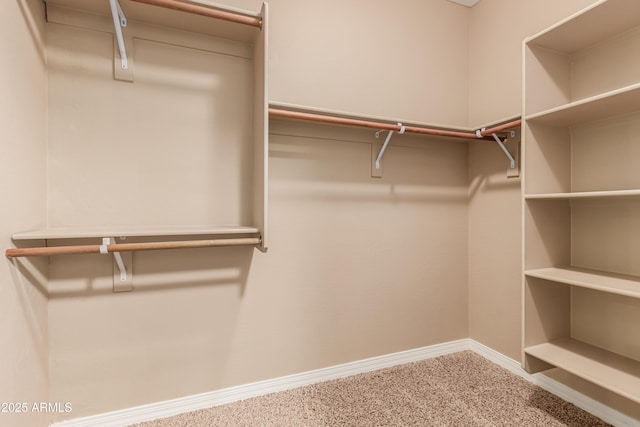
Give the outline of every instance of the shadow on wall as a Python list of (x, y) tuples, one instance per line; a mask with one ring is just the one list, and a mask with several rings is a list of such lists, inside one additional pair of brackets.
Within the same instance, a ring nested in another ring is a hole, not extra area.
[[(216, 248), (172, 250), (133, 253), (133, 293), (166, 291), (189, 288), (228, 286), (236, 286), (241, 297), (244, 293), (255, 249), (250, 247)], [(113, 275), (115, 267), (112, 255), (90, 255), (71, 255), (51, 257), (49, 265), (49, 288), (47, 293), (46, 281), (42, 272), (34, 269), (30, 260), (25, 258), (16, 259), (15, 266), (14, 282), (22, 286), (28, 286), (32, 284), (51, 299), (81, 298), (111, 295), (115, 297), (124, 297), (132, 292), (113, 293)], [(18, 271), (31, 283), (22, 283)]]
[[(485, 193), (496, 191), (519, 191), (520, 187), (522, 170), (520, 168), (520, 177), (508, 178), (507, 173), (509, 165), (509, 160), (502, 152), (497, 143), (489, 141), (476, 141), (471, 143), (470, 150), (475, 150), (475, 154), (471, 154), (470, 174), (469, 178), (468, 199), (473, 200), (479, 192)], [(520, 145), (520, 138), (519, 134), (516, 138), (507, 140), (506, 147), (512, 155), (518, 153)], [(516, 165), (521, 168), (519, 156), (516, 156)], [(476, 167), (481, 168), (481, 170), (477, 172)]]
[[(44, 3), (40, 1), (16, 0), (17, 3), (27, 25), (31, 39), (35, 47), (42, 65), (44, 66), (46, 62), (44, 47), (44, 42), (40, 28), (35, 20), (41, 20), (44, 25)], [(35, 10), (36, 6), (39, 10)]]
[(403, 135), (394, 136), (382, 159), (382, 178), (372, 178), (372, 161), (377, 155), (384, 138), (375, 139), (374, 132), (339, 126), (322, 126), (309, 124), (273, 122), (270, 138), (270, 193), (275, 200), (297, 200), (370, 204), (424, 203), (467, 204), (467, 145), (463, 142)]

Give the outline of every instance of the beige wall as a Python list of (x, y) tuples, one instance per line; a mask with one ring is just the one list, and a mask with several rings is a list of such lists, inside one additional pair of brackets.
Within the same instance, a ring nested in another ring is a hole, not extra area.
[[(470, 337), (515, 359), (520, 361), (521, 344), (520, 340), (521, 308), (520, 294), (521, 284), (521, 204), (519, 179), (506, 179), (507, 159), (495, 143), (482, 142), (470, 144), (469, 161), (469, 319)], [(522, 99), (522, 42), (525, 37), (536, 33), (594, 2), (590, 0), (542, 1), (482, 0), (472, 9), (470, 24), (469, 118), (472, 125), (492, 122), (508, 117), (520, 115)]]
[[(270, 0), (271, 20), (270, 34), (269, 95), (270, 100), (349, 112), (454, 126), (467, 126), (467, 112), (462, 106), (467, 104), (468, 57), (467, 53), (469, 9), (443, 0), (403, 0), (396, 2), (377, 0), (338, 0), (312, 1)], [(252, 10), (259, 10), (260, 0), (227, 0), (227, 4)]]
[[(514, 359), (520, 359), (520, 181), (506, 179), (506, 160), (495, 144), (442, 142), (410, 137), (396, 138), (385, 156), (383, 179), (370, 179), (371, 132), (273, 121), (270, 142), (270, 250), (266, 255), (247, 249), (216, 249), (135, 255), (135, 292), (111, 294), (111, 262), (91, 255), (53, 259), (48, 275), (42, 265), (30, 267), (29, 280), (44, 284), (50, 276), (52, 292), (49, 307), (50, 358), (47, 348), (46, 301), (38, 287), (24, 284), (8, 261), (0, 269), (1, 286), (0, 337), (13, 348), (0, 354), (0, 391), (2, 400), (72, 401), (74, 412), (55, 415), (55, 419), (73, 418), (168, 399), (471, 336)], [(521, 99), (521, 40), (593, 1), (483, 0), (471, 10), (441, 0), (404, 0), (402, 8), (391, 2), (307, 2), (271, 0), (270, 100), (451, 125), (476, 125), (519, 114)], [(0, 71), (13, 104), (1, 104), (3, 117), (17, 114), (16, 124), (2, 129), (2, 144), (11, 144), (10, 156), (2, 156), (2, 174), (28, 170), (27, 181), (6, 188), (8, 200), (29, 209), (1, 211), (0, 236), (8, 247), (10, 233), (44, 223), (44, 126), (33, 125), (44, 120), (46, 87), (37, 26), (28, 31), (23, 18), (37, 12), (41, 24), (41, 2), (2, 4), (4, 26), (17, 26), (15, 39), (2, 38), (2, 53), (20, 51), (18, 63), (1, 62)], [(119, 97), (112, 80), (96, 85), (97, 94)], [(40, 425), (48, 418), (14, 417), (11, 425)], [(109, 50), (111, 42), (98, 33), (82, 40)], [(258, 10), (258, 0), (230, 0), (224, 3), (252, 10)], [(110, 57), (104, 56), (95, 64), (104, 76), (110, 74)], [(47, 357), (50, 362), (51, 395), (47, 395)]]
[[(112, 263), (107, 257), (77, 256), (51, 258), (49, 302), (51, 399), (73, 402), (74, 413), (54, 415), (56, 421), (194, 394), (467, 337), (467, 143), (431, 140), (407, 135), (395, 137), (384, 159), (384, 178), (371, 178), (371, 158), (375, 132), (273, 121), (270, 142), (270, 250), (265, 254), (246, 248), (134, 254), (134, 293), (112, 294)], [(233, 183), (233, 172), (215, 175), (221, 167), (199, 169), (200, 162), (236, 145), (227, 143), (211, 152), (205, 150), (230, 118), (219, 123), (211, 120), (237, 92), (223, 92), (218, 83), (240, 75), (235, 68), (210, 81), (206, 76), (236, 58), (150, 41), (134, 41), (135, 84), (111, 79), (113, 43), (109, 34), (55, 24), (46, 25), (50, 58), (49, 123), (49, 223), (60, 226), (115, 220), (127, 223), (235, 221), (243, 214), (219, 212), (221, 185)], [(466, 122), (465, 109), (441, 108), (433, 100), (425, 103), (438, 117), (428, 112), (417, 114), (395, 92), (396, 88), (415, 104), (420, 101), (410, 87), (449, 87), (464, 100), (464, 64), (444, 62), (450, 71), (431, 76), (423, 68), (420, 73), (406, 64), (388, 65), (385, 55), (358, 56), (324, 64), (316, 62), (332, 54), (327, 47), (344, 48), (306, 33), (302, 39), (316, 46), (298, 54), (292, 16), (314, 16), (339, 7), (307, 2), (303, 14), (300, 2), (271, 2), (271, 99), (374, 114), (400, 116), (410, 110), (415, 119)], [(391, 21), (396, 31), (381, 32), (378, 25), (364, 26), (357, 42), (370, 51), (385, 35), (402, 47), (415, 46), (415, 34), (404, 31), (407, 10), (400, 8), (402, 15)], [(466, 29), (467, 9), (440, 2), (407, 2), (414, 14), (444, 15)], [(466, 58), (466, 35), (447, 40), (440, 25), (420, 30), (432, 35), (425, 47), (454, 52), (458, 62)], [(350, 41), (344, 16), (359, 17), (343, 5), (333, 35)], [(172, 167), (187, 154), (185, 178), (176, 170), (154, 176), (154, 170)], [(117, 171), (135, 179), (108, 178), (100, 170)], [(371, 75), (387, 76), (382, 87), (371, 86)], [(315, 66), (313, 85), (304, 69), (310, 61)], [(173, 193), (172, 200), (158, 200), (158, 194)], [(376, 100), (361, 97), (365, 86)], [(140, 123), (153, 126), (151, 137)]]
[(536, 33), (580, 10), (597, 0), (482, 0), (473, 7), (470, 19), (469, 36), (469, 102), (469, 122), (471, 126), (492, 122), (504, 118), (520, 115), (522, 99), (522, 43), (525, 37)]
[[(4, 249), (11, 246), (11, 234), (20, 230), (44, 225), (45, 200), (46, 79), (42, 33), (44, 15), (42, 2), (35, 0), (4, 1), (0, 6), (0, 25), (4, 32), (0, 40), (0, 132), (0, 172), (2, 204), (0, 211), (0, 240)], [(0, 268), (0, 402), (27, 403), (28, 413), (9, 414), (0, 412), (0, 425), (28, 427), (46, 425), (50, 417), (45, 413), (31, 413), (33, 403), (48, 402), (48, 376), (46, 278), (42, 265), (35, 266), (27, 262), (14, 264), (3, 258)]]
[(271, 246), (267, 255), (248, 249), (218, 249), (188, 252), (138, 253), (134, 257), (136, 291), (118, 295), (111, 294), (111, 263), (95, 256), (58, 258), (51, 265), (52, 298), (50, 304), (52, 399), (68, 399), (75, 403), (73, 417), (170, 399), (466, 337), (466, 174), (466, 144), (405, 139), (402, 146), (391, 146), (384, 160), (384, 179), (370, 179), (371, 132), (307, 127), (274, 122), (270, 146)]

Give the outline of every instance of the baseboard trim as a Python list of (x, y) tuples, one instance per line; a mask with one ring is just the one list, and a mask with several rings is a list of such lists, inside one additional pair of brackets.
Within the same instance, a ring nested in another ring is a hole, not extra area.
[(530, 375), (520, 367), (520, 363), (472, 339), (464, 339), (352, 362), (316, 370), (224, 389), (176, 399), (55, 423), (50, 427), (86, 427), (98, 425), (105, 427), (120, 427), (221, 405), (250, 398), (359, 374), (467, 350), (471, 350), (492, 362), (527, 380), (615, 426), (626, 427), (638, 426), (638, 421), (582, 394), (542, 374)]
[(51, 427), (86, 427), (99, 425), (103, 427), (120, 427), (136, 423), (173, 416), (183, 413), (212, 407), (237, 401), (331, 380), (352, 376), (358, 374), (463, 351), (469, 349), (469, 339), (454, 341), (362, 360), (307, 372), (253, 383), (171, 400), (129, 408), (98, 415), (79, 418), (52, 424)]

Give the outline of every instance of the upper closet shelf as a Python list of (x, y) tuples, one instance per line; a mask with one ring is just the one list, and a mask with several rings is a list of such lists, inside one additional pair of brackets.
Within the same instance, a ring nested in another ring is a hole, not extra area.
[(573, 102), (533, 114), (526, 116), (526, 120), (532, 123), (536, 123), (559, 127), (566, 127), (595, 120), (598, 120), (634, 112), (640, 110), (640, 83), (602, 94)]
[(194, 236), (198, 235), (207, 236), (226, 236), (250, 234), (255, 234), (259, 233), (259, 229), (255, 227), (237, 226), (190, 226), (168, 227), (151, 227), (147, 226), (135, 227), (122, 227), (115, 226), (111, 227), (61, 227), (17, 233), (12, 236), (13, 241), (34, 240), (69, 239), (112, 237), (160, 237), (183, 236)]
[[(128, 20), (142, 22), (162, 27), (170, 28), (243, 42), (251, 42), (254, 38), (255, 31), (260, 29), (262, 24), (261, 14), (221, 5), (206, 1), (192, 1), (188, 3), (176, 0), (118, 0)], [(87, 12), (97, 15), (109, 16), (111, 12), (109, 2), (104, 0), (45, 0), (46, 5)], [(211, 18), (216, 19), (216, 25), (211, 25)]]
[(556, 51), (566, 53), (572, 53), (580, 50), (640, 25), (640, 2), (636, 0), (626, 0), (613, 2), (606, 0), (601, 0), (558, 23), (542, 32), (527, 39), (528, 44), (547, 48)]

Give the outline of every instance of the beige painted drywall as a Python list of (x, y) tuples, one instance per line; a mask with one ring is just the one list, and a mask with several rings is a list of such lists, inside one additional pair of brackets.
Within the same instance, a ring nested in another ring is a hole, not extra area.
[(525, 37), (532, 35), (565, 18), (593, 3), (597, 0), (483, 0), (471, 9), (469, 32), (469, 54), (468, 93), (469, 123), (473, 126), (520, 114), (522, 99), (522, 43)]
[(134, 260), (136, 289), (132, 294), (111, 294), (111, 263), (97, 256), (57, 258), (51, 265), (52, 298), (50, 304), (52, 399), (66, 398), (76, 403), (74, 416), (91, 414), (208, 391), (466, 337), (466, 144), (405, 139), (403, 146), (391, 146), (384, 160), (384, 179), (370, 179), (371, 132), (310, 127), (272, 122), (270, 151), (271, 247), (266, 255), (250, 249), (217, 249), (187, 252), (136, 253)]
[[(469, 143), (469, 204), (468, 279), (469, 295), (468, 308), (470, 337), (516, 360), (520, 360), (521, 312), (521, 233), (520, 178), (507, 178), (508, 161), (495, 142), (484, 141)], [(508, 146), (515, 154), (516, 137)]]
[[(270, 250), (265, 255), (248, 247), (134, 254), (134, 293), (112, 294), (112, 262), (104, 256), (52, 257), (50, 267), (51, 298), (49, 304), (51, 399), (73, 401), (74, 413), (54, 415), (58, 420), (99, 413), (218, 389), (467, 337), (467, 143), (435, 140), (406, 135), (396, 138), (384, 157), (384, 178), (371, 178), (371, 141), (380, 144), (372, 131), (272, 121), (270, 144)], [(109, 34), (55, 24), (47, 24), (50, 63), (49, 120), (49, 222), (59, 226), (112, 220), (133, 223), (238, 221), (248, 210), (237, 212), (232, 207), (245, 204), (231, 187), (234, 182), (251, 182), (250, 174), (222, 173), (227, 164), (215, 164), (216, 151), (207, 152), (203, 141), (213, 140), (232, 119), (218, 123), (211, 120), (237, 92), (224, 92), (219, 81), (206, 78), (215, 70), (240, 59), (152, 41), (134, 41), (135, 84), (111, 80), (113, 43)], [(335, 102), (317, 106), (347, 109), (370, 106), (372, 113), (385, 114), (384, 108), (400, 107), (403, 98), (380, 93), (381, 103), (359, 98), (358, 88), (343, 87), (325, 94), (326, 88), (316, 93), (335, 98)], [(271, 7), (274, 20), (297, 11), (299, 4), (276, 4)], [(185, 156), (193, 162), (171, 172), (178, 185), (157, 169), (172, 167)], [(272, 69), (275, 92), (284, 79), (304, 78)], [(130, 175), (132, 169), (138, 172), (128, 181), (96, 172), (104, 170)], [(277, 37), (272, 46), (273, 57), (291, 47)], [(220, 80), (227, 83), (242, 72), (232, 67)], [(448, 49), (464, 53), (466, 45), (454, 39)], [(364, 75), (368, 68), (356, 60), (348, 66)], [(123, 186), (120, 204), (115, 190), (108, 182)], [(206, 158), (212, 158), (212, 168), (198, 167)], [(228, 191), (236, 197), (220, 199), (219, 191)], [(457, 67), (446, 82), (454, 87)], [(175, 198), (157, 199), (169, 189)], [(401, 69), (394, 69), (395, 77), (404, 82)], [(110, 150), (128, 154), (120, 161)], [(94, 213), (105, 200), (115, 202)], [(365, 26), (362, 32), (373, 37), (374, 30)], [(405, 32), (407, 45), (413, 43), (413, 35)], [(230, 143), (218, 148), (230, 150), (238, 144)], [(219, 206), (218, 200), (230, 200), (229, 206)]]
[[(1, 3), (0, 8), (0, 27), (4, 30), (0, 41), (0, 130), (0, 171), (2, 206), (0, 210), (0, 240), (4, 249), (11, 246), (11, 234), (20, 229), (42, 226), (45, 220), (46, 120), (46, 79), (43, 40), (44, 7), (38, 0), (20, 0)], [(43, 426), (48, 424), (49, 414), (45, 412), (33, 412), (33, 403), (49, 402), (48, 379), (46, 272), (46, 264), (15, 263), (3, 258), (0, 268), (0, 402), (14, 405), (5, 407), (0, 414), (0, 425), (21, 427)], [(16, 403), (20, 403), (19, 410), (27, 409), (27, 413), (8, 413), (3, 410), (15, 410)]]
[[(520, 197), (517, 182), (505, 180), (506, 159), (492, 143), (479, 143), (468, 148), (458, 144), (421, 142), (389, 151), (385, 159), (385, 179), (368, 179), (370, 148), (363, 142), (372, 136), (368, 133), (274, 123), (271, 154), (271, 250), (266, 255), (244, 249), (212, 249), (183, 254), (136, 255), (137, 292), (113, 296), (110, 291), (111, 263), (91, 257), (61, 258), (53, 264), (54, 293), (50, 303), (52, 400), (73, 397), (74, 412), (57, 418), (81, 416), (194, 393), (469, 336), (515, 358), (519, 358), (519, 266), (520, 242), (513, 242)], [(492, 121), (520, 110), (520, 29), (535, 24), (534, 32), (590, 2), (544, 3), (530, 1), (517, 4), (527, 9), (526, 22), (516, 20), (522, 10), (503, 0), (483, 0), (473, 10), (437, 2), (412, 3), (403, 13), (444, 11), (451, 28), (430, 25), (417, 29), (403, 20), (388, 20), (404, 31), (384, 31), (380, 21), (368, 28), (359, 45), (335, 46), (317, 39), (319, 33), (290, 23), (301, 16), (299, 2), (272, 0), (271, 99), (355, 112), (453, 124), (472, 124)], [(444, 47), (457, 54), (433, 75), (425, 71), (433, 56), (415, 66), (406, 54), (397, 62), (387, 54), (387, 40), (395, 41), (410, 27), (404, 47), (426, 42), (426, 52)], [(335, 29), (342, 40), (352, 31), (336, 4)], [(502, 8), (507, 15), (500, 22), (515, 26), (505, 34), (487, 13)], [(430, 237), (451, 233), (445, 252), (435, 252)], [(504, 42), (510, 56), (498, 56), (500, 74), (490, 58)], [(230, 4), (256, 11), (259, 1), (229, 0)], [(44, 210), (39, 188), (29, 206), (39, 213)], [(373, 42), (386, 48), (367, 47), (368, 55), (351, 55), (356, 48)], [(44, 399), (44, 386), (30, 389), (30, 396)], [(334, 54), (343, 61), (322, 62), (322, 58)], [(304, 72), (310, 62), (324, 72)], [(467, 280), (469, 284), (469, 332), (467, 328)], [(455, 29), (466, 38), (447, 37)], [(352, 80), (341, 79), (346, 65)], [(345, 15), (363, 16), (354, 9)], [(483, 240), (487, 233), (500, 239)], [(17, 202), (26, 206), (23, 192)], [(417, 243), (416, 234), (426, 236)]]
[[(507, 160), (495, 144), (482, 142), (470, 144), (469, 163), (469, 318), (470, 337), (515, 359), (520, 360), (521, 345), (520, 338), (521, 311), (520, 307), (521, 269), (521, 204), (519, 180), (508, 180), (505, 173)], [(520, 114), (522, 98), (522, 42), (525, 37), (536, 33), (594, 2), (590, 0), (542, 1), (483, 0), (473, 7), (470, 19), (469, 70), (469, 118), (471, 124), (487, 123)]]
[[(468, 22), (470, 9), (442, 0), (405, 0), (401, 2), (356, 0), (345, 1), (337, 0), (314, 1), (270, 0), (270, 35), (269, 100), (362, 114), (457, 126), (467, 126), (467, 111), (460, 106), (467, 105), (468, 42)], [(259, 10), (260, 0), (227, 0), (226, 4), (251, 10)]]

